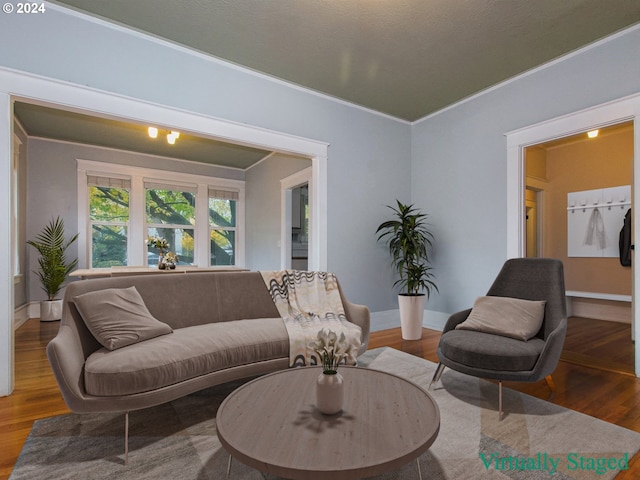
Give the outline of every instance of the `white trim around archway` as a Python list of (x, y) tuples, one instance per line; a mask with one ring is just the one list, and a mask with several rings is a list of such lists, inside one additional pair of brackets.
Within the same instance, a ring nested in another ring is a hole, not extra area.
[[(302, 156), (312, 159), (313, 195), (314, 210), (312, 219), (313, 247), (309, 252), (310, 264), (320, 270), (327, 270), (327, 143), (217, 118), (65, 82), (0, 67), (0, 187), (0, 191), (10, 192), (11, 145), (13, 109), (13, 101), (18, 100), (101, 116), (148, 124), (160, 124), (173, 127), (179, 130), (223, 141)], [(0, 396), (9, 395), (13, 389), (13, 310), (12, 271), (8, 268), (0, 276)], [(0, 242), (5, 245), (11, 245), (10, 211), (11, 195), (2, 195), (0, 200)]]
[[(507, 141), (507, 258), (523, 257), (525, 252), (524, 159), (524, 149), (529, 146), (626, 121), (634, 121), (634, 185), (640, 185), (640, 94), (636, 94), (524, 128), (506, 133)], [(633, 239), (640, 239), (640, 195), (635, 195), (632, 202), (633, 212)], [(640, 268), (636, 268), (634, 260), (633, 283), (633, 299), (640, 299)], [(635, 349), (635, 374), (640, 377), (640, 348)], [(633, 301), (633, 319), (640, 319), (640, 302)], [(640, 338), (640, 322), (633, 321), (633, 338)]]

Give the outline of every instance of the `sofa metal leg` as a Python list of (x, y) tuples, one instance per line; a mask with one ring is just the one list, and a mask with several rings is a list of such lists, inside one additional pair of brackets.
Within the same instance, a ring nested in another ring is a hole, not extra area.
[(230, 478), (230, 474), (232, 462), (232, 457), (233, 456), (229, 455), (228, 465), (227, 467), (226, 478), (228, 479)]
[(125, 415), (125, 465), (128, 465), (128, 459), (129, 447), (128, 443), (129, 431), (129, 412), (126, 412)]
[(503, 391), (502, 385), (502, 381), (499, 381), (499, 421), (502, 421), (503, 417), (503, 399), (502, 395)]
[(439, 381), (445, 367), (443, 363), (439, 363), (432, 379), (432, 380), (429, 385), (428, 389), (430, 390), (433, 385)]

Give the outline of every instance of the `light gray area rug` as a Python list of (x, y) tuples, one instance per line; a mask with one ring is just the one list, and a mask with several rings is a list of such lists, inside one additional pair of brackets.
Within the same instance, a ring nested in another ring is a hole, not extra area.
[[(441, 415), (441, 430), (434, 444), (419, 460), (424, 479), (575, 479), (612, 479), (640, 447), (640, 434), (508, 389), (504, 389), (504, 408), (507, 414), (501, 423), (497, 417), (497, 385), (446, 369), (439, 385), (431, 392), (438, 404)], [(132, 413), (130, 417), (130, 454), (128, 467), (123, 464), (124, 415), (101, 414), (56, 416), (36, 422), (11, 476), (11, 480), (34, 479), (136, 479), (225, 479), (229, 456), (220, 445), (215, 434), (215, 414), (220, 403), (240, 383), (235, 383), (205, 390), (164, 405)], [(367, 351), (359, 360), (360, 365), (402, 375), (427, 389), (436, 364), (389, 348)], [(230, 478), (237, 480), (272, 479), (234, 460)], [(415, 461), (400, 469), (376, 478), (382, 480), (410, 480), (419, 478)]]

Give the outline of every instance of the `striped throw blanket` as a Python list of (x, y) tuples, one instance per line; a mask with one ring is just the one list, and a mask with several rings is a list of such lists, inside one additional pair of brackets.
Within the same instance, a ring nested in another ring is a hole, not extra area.
[(339, 336), (344, 332), (346, 339), (354, 346), (355, 352), (361, 346), (361, 328), (347, 320), (340, 295), (336, 276), (332, 273), (285, 270), (283, 271), (264, 271), (260, 272), (272, 298), (286, 326), (290, 342), (290, 366), (319, 365), (318, 354), (309, 346), (317, 337), (319, 330), (324, 329), (331, 330)]

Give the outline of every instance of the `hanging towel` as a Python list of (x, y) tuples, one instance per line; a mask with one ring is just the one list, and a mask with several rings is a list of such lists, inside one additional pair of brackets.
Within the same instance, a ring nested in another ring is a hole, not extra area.
[(606, 248), (606, 236), (604, 226), (603, 218), (598, 208), (594, 208), (589, 220), (585, 237), (584, 242), (585, 245), (595, 245), (601, 250)]

